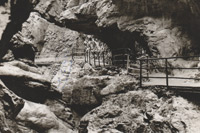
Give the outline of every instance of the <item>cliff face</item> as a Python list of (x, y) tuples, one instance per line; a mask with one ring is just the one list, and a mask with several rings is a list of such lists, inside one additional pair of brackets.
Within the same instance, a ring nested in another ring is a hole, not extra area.
[[(71, 34), (70, 29), (77, 31), (77, 34), (73, 31), (74, 37), (68, 41), (64, 40), (50, 40), (61, 46), (65, 46), (67, 42), (69, 45), (77, 43), (83, 43), (78, 32), (82, 32), (82, 33), (95, 35), (95, 37), (106, 43), (110, 48), (128, 47), (133, 48), (136, 42), (140, 44), (146, 51), (147, 49), (149, 55), (160, 56), (165, 57), (189, 54), (198, 54), (199, 50), (199, 34), (197, 34), (199, 31), (199, 2), (191, 0), (180, 0), (172, 1), (160, 0), (162, 1), (154, 0), (149, 1), (145, 0), (141, 1), (133, 0), (105, 0), (101, 1), (95, 0), (73, 0), (65, 1), (53, 0), (49, 1), (41, 0), (33, 3), (39, 3), (34, 6), (32, 13), (27, 21), (23, 26), (21, 31), (20, 38), (27, 38), (27, 34), (28, 33), (29, 38), (25, 39), (21, 42), (15, 42), (14, 47), (19, 47), (18, 44), (25, 43), (25, 44), (30, 43), (36, 47), (41, 51), (42, 47), (47, 45), (49, 42), (45, 40), (48, 35), (48, 25), (56, 25), (49, 27), (56, 27), (54, 29), (57, 29), (66, 27), (65, 33), (57, 33), (60, 34)], [(30, 29), (29, 30), (26, 34), (27, 28), (27, 27), (34, 26), (38, 28)], [(40, 36), (34, 35), (40, 32)], [(75, 39), (75, 42), (71, 41)], [(54, 47), (51, 43), (50, 45)]]
[[(185, 52), (196, 49), (197, 54), (198, 52), (198, 41), (199, 36), (196, 34), (199, 29), (199, 2), (193, 1), (175, 1), (171, 2), (163, 0), (159, 1), (155, 0), (149, 1), (145, 0), (141, 1), (131, 0), (133, 1), (118, 1), (104, 0), (102, 1), (94, 1), (85, 3), (81, 5), (70, 8), (64, 11), (61, 15), (61, 22), (64, 22), (67, 27), (73, 28), (77, 30), (87, 31), (87, 29), (83, 29), (84, 26), (79, 28), (76, 23), (83, 25), (89, 22), (94, 24), (92, 29), (101, 29), (93, 32), (97, 33), (105, 41), (111, 46), (116, 45), (117, 47), (125, 45), (133, 45), (134, 41), (138, 41), (141, 45), (145, 43), (150, 47), (152, 53), (155, 49), (162, 56), (166, 56), (181, 55)], [(123, 36), (116, 36), (117, 33)], [(123, 39), (128, 36), (129, 35), (128, 39)], [(103, 35), (110, 36), (107, 38)], [(113, 37), (116, 41), (112, 40)], [(166, 50), (162, 50), (163, 47)], [(139, 34), (139, 37), (136, 35)]]

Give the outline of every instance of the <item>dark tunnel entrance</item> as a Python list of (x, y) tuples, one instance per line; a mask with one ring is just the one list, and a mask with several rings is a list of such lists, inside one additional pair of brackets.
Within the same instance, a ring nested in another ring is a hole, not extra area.
[(147, 55), (150, 57), (152, 56), (152, 54), (149, 48), (147, 40), (147, 37), (140, 32), (133, 32), (133, 33), (126, 31), (120, 31), (116, 26), (112, 28), (103, 29), (102, 32), (102, 34), (100, 34), (99, 39), (107, 44), (111, 51), (115, 50), (116, 49), (125, 48), (129, 48), (131, 51), (131, 56), (132, 60), (136, 60), (138, 58), (142, 56)]

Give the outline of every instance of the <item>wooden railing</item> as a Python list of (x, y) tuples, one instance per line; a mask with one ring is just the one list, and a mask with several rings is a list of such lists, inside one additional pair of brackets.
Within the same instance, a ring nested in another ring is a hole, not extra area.
[[(140, 72), (139, 76), (140, 82), (140, 87), (144, 86), (143, 85), (143, 79), (165, 79), (166, 81), (165, 87), (166, 86), (168, 88), (170, 87), (169, 83), (169, 79), (173, 79), (188, 80), (199, 80), (200, 82), (200, 78), (190, 77), (185, 77), (181, 76), (175, 77), (177, 76), (171, 76), (170, 73), (171, 71), (176, 69), (181, 70), (200, 70), (200, 66), (199, 68), (198, 65), (197, 65), (199, 61), (200, 56), (186, 56), (182, 57), (178, 57), (160, 58), (151, 58), (139, 59), (140, 65)], [(174, 67), (173, 62), (174, 64), (177, 59), (186, 59), (188, 61), (196, 62), (196, 66), (198, 67)], [(149, 76), (149, 72), (154, 70), (160, 70), (165, 73), (165, 76)], [(149, 63), (153, 61), (157, 61), (157, 62), (161, 61), (164, 66), (163, 67), (157, 66), (151, 66), (151, 63)], [(146, 77), (145, 75), (144, 77), (143, 72), (145, 69), (148, 73)], [(169, 60), (173, 60), (171, 62), (172, 65), (170, 65)], [(147, 67), (143, 67), (143, 64), (146, 64)]]
[[(121, 48), (112, 50), (112, 53), (108, 51), (95, 51), (88, 49), (89, 50), (83, 49), (78, 49), (76, 48), (72, 50), (72, 59), (75, 60), (75, 57), (78, 56), (84, 56), (84, 61), (94, 66), (103, 66), (110, 65), (121, 66), (125, 68), (128, 68), (131, 58), (130, 60), (130, 56), (131, 50), (128, 48)], [(110, 54), (110, 57), (107, 55)]]
[(130, 62), (130, 58), (131, 50), (128, 48), (118, 48), (120, 49), (116, 49), (112, 50), (112, 64), (117, 66), (121, 66), (125, 68), (128, 68)]
[(75, 58), (78, 56), (83, 56), (84, 58), (84, 60), (80, 59), (81, 60), (90, 64), (96, 67), (104, 66), (104, 67), (111, 64), (111, 58), (109, 62), (109, 56), (108, 58), (109, 51), (93, 51), (89, 49), (88, 50), (84, 49), (76, 49), (78, 48), (72, 50), (72, 60), (76, 60)]

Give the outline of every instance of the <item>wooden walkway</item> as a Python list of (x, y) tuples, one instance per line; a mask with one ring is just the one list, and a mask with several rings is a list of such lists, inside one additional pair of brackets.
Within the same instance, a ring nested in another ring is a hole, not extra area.
[[(200, 67), (198, 67), (199, 61), (200, 63), (199, 58), (200, 56), (189, 56), (185, 57), (179, 57), (159, 58), (150, 58), (140, 59), (138, 60), (139, 64), (138, 67), (133, 67), (132, 68), (130, 64), (130, 68), (137, 70), (138, 75), (140, 82), (140, 87), (148, 87), (157, 86), (164, 87), (181, 92), (194, 93), (200, 93)], [(185, 63), (185, 64), (181, 66), (181, 65), (178, 64), (180, 60), (178, 59), (184, 59)], [(190, 62), (193, 65), (189, 66)]]
[[(116, 66), (123, 67), (127, 69), (127, 73), (138, 78), (140, 82), (140, 87), (149, 87), (156, 86), (165, 87), (173, 90), (177, 90), (181, 92), (194, 93), (200, 93), (200, 66), (198, 65), (200, 61), (200, 56), (175, 57), (163, 58), (151, 58), (147, 57), (142, 59), (133, 60), (131, 57), (131, 50), (127, 48), (123, 48), (112, 50), (112, 54), (107, 51), (95, 52), (90, 50), (80, 49), (75, 48), (72, 52), (72, 55), (67, 57), (58, 59), (54, 58), (48, 60), (45, 58), (46, 63), (41, 59), (36, 60), (36, 64), (41, 65), (48, 65), (52, 63), (59, 62), (68, 58), (73, 60), (77, 62), (86, 62), (96, 67), (100, 67), (98, 66), (104, 67), (113, 65)], [(185, 63), (179, 64), (180, 59), (185, 61)], [(190, 67), (190, 63), (193, 64)]]
[[(197, 64), (200, 62), (199, 60), (200, 56), (177, 57), (161, 58), (151, 58), (147, 57), (142, 59), (133, 60), (131, 57), (131, 50), (127, 48), (122, 48), (118, 49), (112, 50), (112, 57), (109, 63), (106, 63), (106, 51), (101, 54), (89, 51), (84, 51), (80, 52), (82, 50), (78, 50), (79, 52), (73, 52), (72, 58), (76, 60), (76, 55), (80, 55), (84, 56), (85, 60), (85, 62), (87, 62), (91, 64), (96, 67), (101, 66), (103, 67), (112, 65), (126, 68), (128, 74), (135, 76), (139, 79), (140, 83), (140, 87), (148, 87), (156, 86), (165, 87), (169, 89), (176, 90), (180, 92), (196, 93), (200, 93), (200, 75), (195, 77), (194, 75), (200, 73), (200, 68)], [(193, 63), (196, 62), (196, 64), (191, 67), (187, 67), (175, 64), (179, 64), (178, 59), (181, 59), (186, 60)], [(173, 72), (183, 72), (176, 74), (178, 73), (173, 74)]]

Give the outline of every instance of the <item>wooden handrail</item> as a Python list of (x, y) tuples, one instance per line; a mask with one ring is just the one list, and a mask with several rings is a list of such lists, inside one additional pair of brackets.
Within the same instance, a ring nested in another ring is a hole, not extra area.
[(142, 61), (140, 59), (140, 87), (142, 87)]
[(165, 68), (166, 78), (166, 82), (167, 90), (169, 88), (169, 84), (168, 75), (168, 59), (166, 57), (165, 62)]

